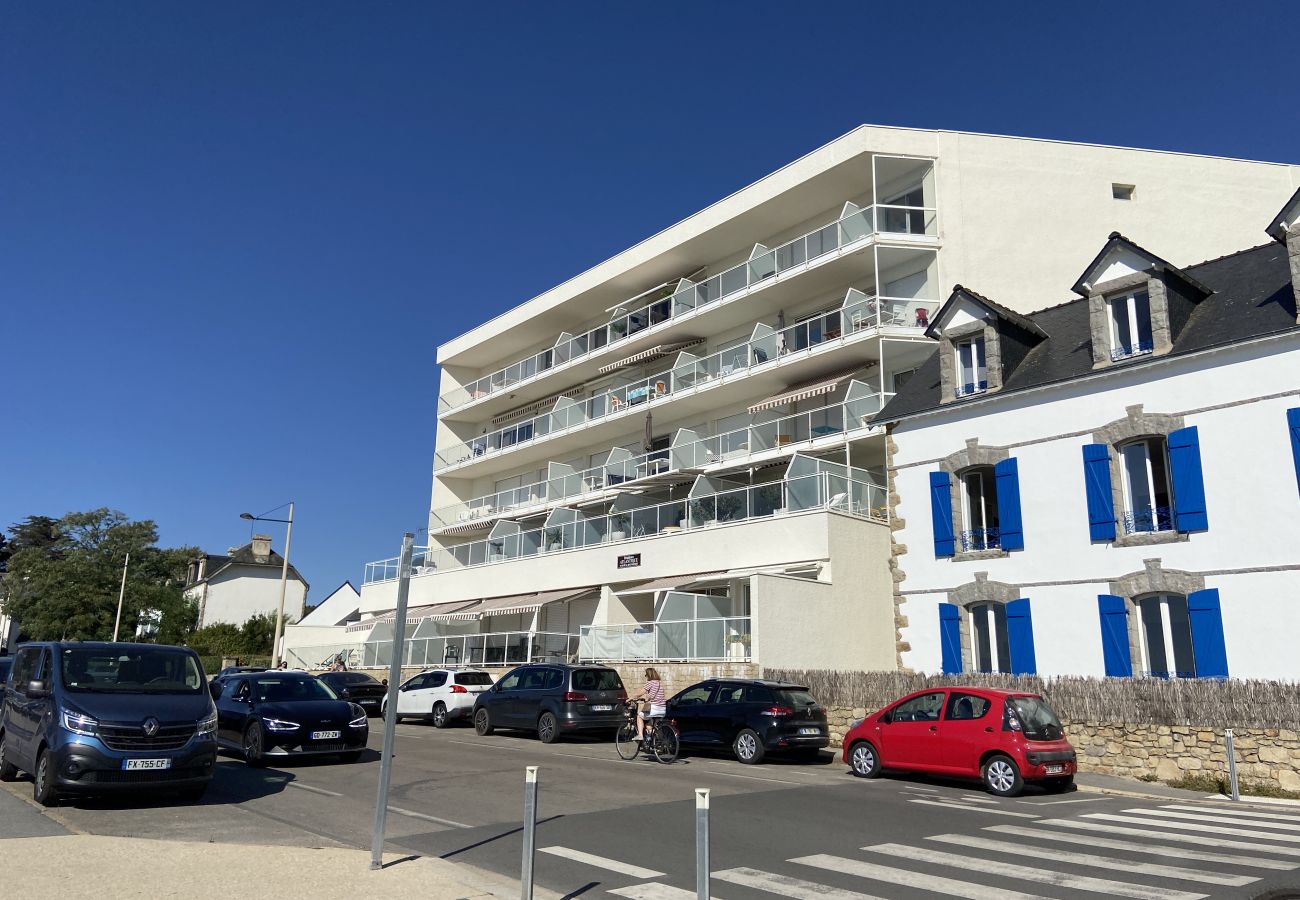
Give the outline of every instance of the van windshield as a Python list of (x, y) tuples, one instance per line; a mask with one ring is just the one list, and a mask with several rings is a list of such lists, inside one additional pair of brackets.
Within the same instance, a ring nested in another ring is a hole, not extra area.
[(192, 653), (169, 647), (111, 648), (66, 648), (61, 651), (60, 664), (63, 684), (70, 691), (92, 693), (128, 693), (193, 694), (202, 691), (204, 679), (196, 658)]

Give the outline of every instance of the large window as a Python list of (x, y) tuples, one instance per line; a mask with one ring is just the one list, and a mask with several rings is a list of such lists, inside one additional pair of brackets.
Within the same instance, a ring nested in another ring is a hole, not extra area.
[(969, 612), (970, 617), (972, 650), (971, 658), (974, 671), (1011, 673), (1011, 663), (1005, 605), (999, 603), (982, 603), (971, 606)]
[(963, 396), (987, 390), (987, 375), (985, 349), (985, 342), (983, 336), (955, 343), (955, 348), (957, 359), (958, 382), (956, 388), (957, 396)]
[(967, 470), (960, 475), (962, 512), (961, 549), (967, 552), (999, 548), (998, 507), (994, 469), (990, 466), (979, 466)]
[(1153, 351), (1149, 295), (1145, 290), (1109, 300), (1112, 345), (1111, 358), (1116, 360)]
[(1161, 436), (1140, 439), (1121, 445), (1119, 449), (1125, 507), (1123, 521), (1126, 533), (1157, 532), (1174, 530), (1172, 491), (1169, 476), (1169, 458), (1166, 440)]
[(1163, 678), (1176, 677), (1196, 677), (1197, 673), (1187, 597), (1170, 594), (1155, 594), (1136, 600), (1140, 616), (1140, 628), (1144, 655), (1145, 669), (1150, 675)]

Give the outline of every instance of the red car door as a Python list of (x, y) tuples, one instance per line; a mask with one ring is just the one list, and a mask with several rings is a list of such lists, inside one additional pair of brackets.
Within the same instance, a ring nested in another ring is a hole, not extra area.
[(882, 764), (886, 767), (901, 769), (930, 770), (942, 767), (941, 749), (941, 714), (945, 701), (945, 691), (939, 690), (920, 694), (904, 700), (882, 717), (880, 727), (880, 748)]
[(961, 774), (975, 776), (979, 775), (979, 761), (982, 753), (994, 746), (997, 736), (993, 733), (999, 725), (991, 711), (994, 705), (989, 698), (975, 693), (955, 689), (950, 691), (944, 714), (942, 733), (941, 764), (945, 769)]

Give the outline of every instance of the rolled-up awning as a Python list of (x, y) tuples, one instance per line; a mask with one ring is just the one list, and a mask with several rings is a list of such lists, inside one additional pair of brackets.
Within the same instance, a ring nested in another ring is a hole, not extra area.
[[(466, 601), (463, 600), (408, 608), (406, 616), (406, 625), (415, 624), (423, 619), (441, 617), (464, 610), (481, 602), (477, 600)], [(378, 624), (393, 624), (395, 617), (394, 612), (390, 612), (352, 625), (347, 628), (348, 632), (363, 630)]]
[(596, 591), (594, 587), (579, 588), (491, 598), (483, 600), (481, 604), (468, 611), (479, 618), (494, 615), (503, 615), (532, 612), (551, 603), (571, 600)]
[(597, 370), (601, 375), (642, 362), (664, 356), (703, 342), (701, 338), (691, 338), (679, 342), (657, 345), (612, 363), (602, 366)]
[(666, 577), (652, 580), (644, 583), (623, 588), (615, 592), (620, 596), (651, 593), (655, 593), (661, 590), (671, 590), (703, 580), (713, 581), (727, 576), (726, 570), (697, 573), (686, 575)]
[(853, 369), (827, 376), (821, 376), (815, 380), (795, 385), (776, 395), (771, 396), (748, 407), (748, 412), (752, 414), (814, 397), (831, 393), (854, 376), (861, 367), (856, 365)]

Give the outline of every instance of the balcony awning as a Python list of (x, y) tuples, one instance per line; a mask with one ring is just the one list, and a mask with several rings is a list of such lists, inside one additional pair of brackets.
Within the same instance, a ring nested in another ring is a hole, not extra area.
[(828, 376), (822, 376), (812, 381), (793, 386), (780, 393), (760, 401), (748, 407), (748, 412), (752, 414), (771, 409), (814, 397), (831, 393), (854, 376), (862, 366), (856, 366), (852, 369)]
[(724, 580), (730, 576), (725, 570), (699, 573), (688, 575), (666, 577), (653, 580), (616, 591), (617, 595), (622, 596), (651, 593), (655, 593), (661, 590), (671, 590), (703, 580)]
[(435, 532), (441, 535), (455, 535), (471, 533), (484, 530), (488, 530), (501, 518), (501, 514), (492, 514), (487, 516), (472, 518), (452, 524), (435, 528)]
[(481, 618), (485, 616), (503, 615), (533, 612), (548, 604), (570, 600), (592, 593), (597, 588), (591, 587), (497, 597), (485, 599), (468, 611), (474, 618)]
[(704, 339), (692, 338), (687, 340), (666, 344), (657, 345), (612, 363), (602, 366), (597, 370), (601, 375), (642, 362), (662, 357), (688, 347), (702, 343)]
[[(407, 608), (406, 625), (415, 624), (426, 618), (442, 617), (449, 613), (454, 613), (478, 604), (478, 600), (468, 601), (461, 600), (451, 602)], [(395, 617), (394, 612), (390, 612), (352, 625), (347, 628), (348, 633), (366, 629), (378, 624), (393, 624)]]

